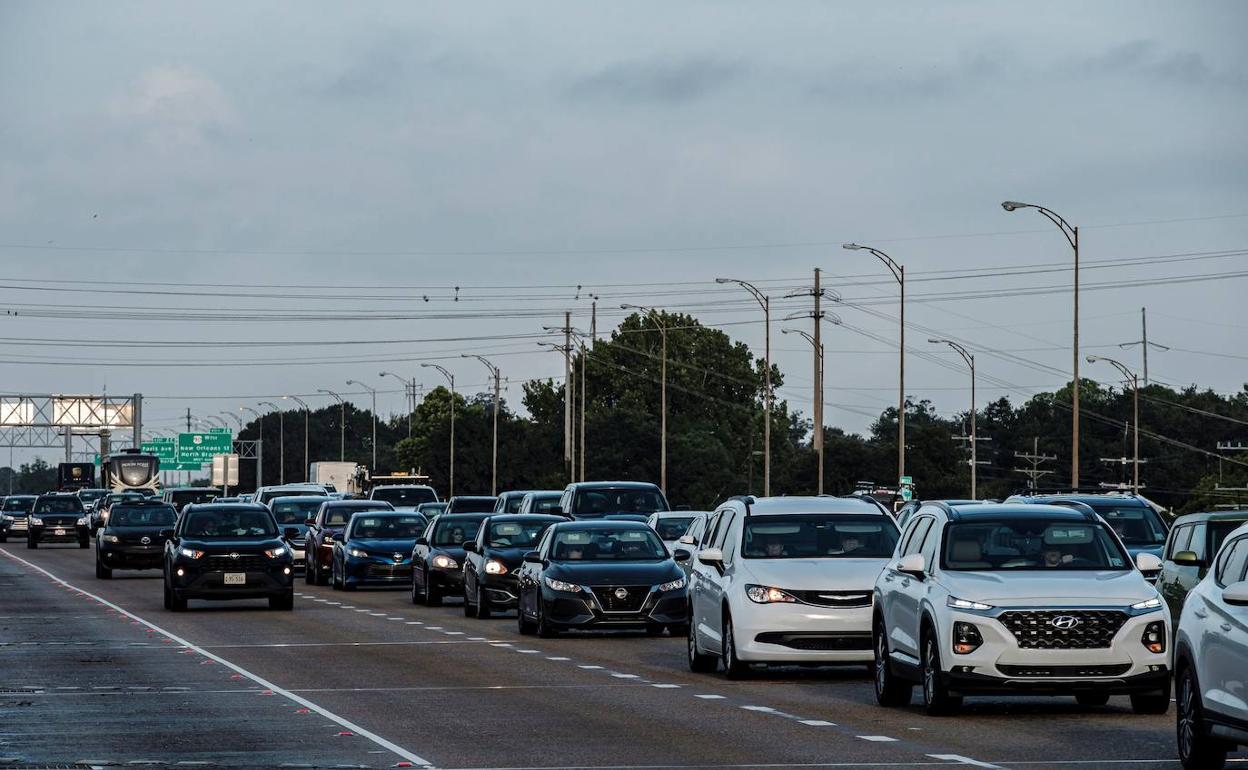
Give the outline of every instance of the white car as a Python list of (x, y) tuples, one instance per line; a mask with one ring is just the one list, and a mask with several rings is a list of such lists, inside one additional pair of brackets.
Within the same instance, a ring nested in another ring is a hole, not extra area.
[(427, 485), (382, 485), (373, 487), (368, 499), (389, 502), (397, 511), (415, 511), (420, 504), (431, 502), (439, 502), (437, 495), (433, 488)]
[(894, 557), (876, 581), (874, 632), (876, 698), (882, 706), (908, 705), (914, 684), (921, 684), (928, 714), (955, 712), (966, 694), (1074, 695), (1082, 705), (1104, 705), (1111, 695), (1129, 695), (1137, 713), (1164, 713), (1169, 706), (1171, 662), (1169, 611), (1156, 590), (1141, 572), (1158, 569), (1159, 561), (1153, 554), (1139, 554), (1134, 562), (1114, 532), (1091, 508), (1021, 504), (957, 505), (925, 503), (906, 526)]
[(1175, 642), (1177, 737), (1180, 760), (1186, 770), (1217, 770), (1225, 765), (1227, 753), (1239, 746), (1248, 746), (1248, 525), (1243, 525), (1226, 537), (1213, 563), (1213, 567), (1188, 595), (1179, 621)]
[(700, 519), (704, 519), (710, 514), (705, 511), (678, 510), (651, 513), (646, 523), (657, 533), (670, 552), (681, 546), (679, 540), (687, 534), (691, 526)]
[(751, 664), (862, 663), (871, 661), (872, 590), (877, 576), (892, 554), (899, 535), (891, 516), (867, 499), (824, 497), (735, 498), (722, 504), (707, 520), (691, 576), (691, 618), (688, 646), (689, 666), (695, 672), (713, 672), (721, 660), (729, 678), (748, 676)]

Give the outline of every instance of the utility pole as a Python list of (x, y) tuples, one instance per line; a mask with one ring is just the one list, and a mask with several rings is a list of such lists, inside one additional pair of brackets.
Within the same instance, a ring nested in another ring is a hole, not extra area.
[(309, 423), (310, 409), (309, 405), (297, 396), (287, 396), (283, 395), (282, 400), (293, 400), (302, 406), (305, 414), (304, 447), (304, 459), (303, 468), (306, 481), (310, 479), (309, 446)]
[(493, 394), (493, 427), (492, 450), (492, 478), (491, 495), (496, 496), (498, 487), (497, 461), (498, 457), (498, 425), (500, 402), (500, 369), (482, 355), (464, 353), (460, 357), (477, 359), (487, 367), (494, 381)]
[(771, 431), (773, 399), (773, 391), (771, 377), (770, 337), (770, 298), (754, 285), (744, 280), (728, 278), (716, 278), (716, 283), (723, 284), (734, 283), (748, 291), (763, 309), (765, 329), (764, 362), (765, 373), (764, 384), (764, 447), (763, 451), (764, 465), (764, 496), (769, 497), (771, 493), (770, 481), (771, 477)]
[(1033, 437), (1033, 450), (1029, 453), (1015, 452), (1015, 458), (1031, 464), (1031, 468), (1015, 468), (1014, 471), (1025, 475), (1029, 478), (1028, 487), (1033, 492), (1037, 490), (1039, 480), (1043, 477), (1054, 473), (1056, 471), (1043, 469), (1039, 466), (1045, 463), (1059, 459), (1054, 455), (1043, 455), (1039, 453), (1038, 444), (1038, 437)]
[(1149, 342), (1147, 330), (1146, 308), (1142, 307), (1141, 312), (1142, 335), (1140, 340), (1120, 344), (1119, 347), (1124, 349), (1133, 347), (1140, 344), (1142, 348), (1143, 383), (1145, 388), (1149, 387), (1150, 380), (1149, 376), (1148, 355), (1150, 346), (1155, 349), (1165, 351), (1170, 350), (1170, 347), (1154, 342)]
[(581, 354), (580, 389), (580, 434), (579, 438), (580, 450), (580, 460), (579, 475), (581, 483), (586, 481), (586, 383), (586, 370), (588, 351), (583, 337), (580, 341)]
[(813, 323), (813, 345), (817, 353), (814, 363), (814, 412), (815, 430), (813, 443), (817, 456), (817, 494), (824, 494), (824, 389), (823, 378), (825, 370), (824, 349), (821, 340), (822, 301), (821, 270), (817, 266), (814, 270), (814, 311), (812, 319)]
[[(952, 340), (940, 338), (929, 338), (929, 343), (947, 345), (960, 355), (968, 366), (970, 372), (971, 386), (970, 417), (970, 431), (969, 440), (971, 452), (970, 465), (971, 499), (978, 499), (977, 490), (977, 446), (978, 440), (976, 428), (977, 421), (976, 414), (976, 368), (974, 355), (962, 345)], [(962, 437), (955, 437), (957, 441)]]
[(450, 456), (448, 480), (448, 499), (454, 496), (455, 443), (455, 408), (456, 394), (453, 374), (439, 364), (421, 363), (421, 367), (435, 368), (448, 380), (450, 387), (450, 433), (449, 444)]
[(571, 362), (571, 336), (570, 311), (565, 311), (564, 338), (565, 362), (565, 416), (564, 420), (565, 428), (565, 471), (570, 482), (575, 481), (574, 466), (575, 447), (573, 445), (572, 421), (573, 377)]

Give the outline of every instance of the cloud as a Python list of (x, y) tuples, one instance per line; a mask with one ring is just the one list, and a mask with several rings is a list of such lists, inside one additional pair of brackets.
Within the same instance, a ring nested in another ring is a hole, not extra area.
[(228, 96), (216, 82), (205, 76), (185, 68), (163, 65), (149, 69), (109, 102), (109, 112), (115, 119), (137, 125), (153, 143), (166, 150), (203, 145), (214, 137), (222, 135), (237, 123), (236, 112)]
[(739, 62), (710, 57), (695, 57), (678, 60), (658, 61), (631, 61), (612, 64), (594, 74), (576, 81), (566, 89), (565, 94), (574, 101), (605, 100), (632, 104), (645, 103), (672, 105), (690, 102), (700, 99), (742, 77), (747, 69)]
[(1100, 54), (1075, 60), (1068, 69), (1081, 76), (1116, 75), (1138, 76), (1152, 80), (1189, 85), (1216, 85), (1242, 88), (1248, 82), (1243, 73), (1215, 70), (1201, 53), (1189, 50), (1167, 51), (1155, 40), (1134, 40), (1113, 47)]

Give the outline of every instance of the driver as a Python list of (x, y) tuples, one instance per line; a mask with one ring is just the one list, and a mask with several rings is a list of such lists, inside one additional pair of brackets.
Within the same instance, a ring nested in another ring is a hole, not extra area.
[(851, 535), (847, 535), (842, 539), (841, 548), (841, 554), (848, 554), (861, 550), (863, 546), (862, 542), (857, 536)]
[(1055, 568), (1072, 561), (1073, 557), (1067, 554), (1063, 554), (1061, 550), (1053, 547), (1048, 547), (1043, 552), (1043, 563), (1046, 568)]

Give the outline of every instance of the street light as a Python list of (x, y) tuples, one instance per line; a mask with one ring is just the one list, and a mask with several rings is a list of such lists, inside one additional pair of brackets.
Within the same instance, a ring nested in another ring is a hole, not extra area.
[(277, 404), (267, 401), (261, 401), (258, 405), (271, 408), (279, 413), (279, 484), (284, 484), (284, 412)]
[(1079, 304), (1079, 240), (1078, 229), (1052, 210), (1039, 205), (1012, 201), (1006, 201), (1001, 204), (1004, 211), (1011, 212), (1025, 208), (1033, 208), (1055, 224), (1066, 238), (1074, 253), (1073, 330), (1073, 375), (1072, 398), (1072, 489), (1077, 490), (1079, 486), (1080, 405)]
[(345, 401), (340, 395), (327, 389), (318, 389), (318, 392), (327, 394), (334, 398), (340, 405), (340, 462), (345, 461)]
[(744, 280), (728, 278), (715, 278), (717, 284), (735, 283), (749, 292), (759, 304), (763, 310), (765, 319), (765, 382), (764, 405), (765, 409), (764, 430), (764, 496), (770, 496), (770, 466), (771, 444), (770, 439), (772, 415), (772, 404), (773, 396), (772, 392), (770, 358), (770, 312), (769, 297), (761, 292), (756, 286)]
[(1139, 494), (1139, 467), (1140, 463), (1139, 450), (1139, 377), (1121, 362), (1110, 358), (1093, 355), (1088, 355), (1085, 360), (1090, 364), (1100, 361), (1108, 363), (1116, 367), (1133, 386), (1133, 480), (1132, 487), (1135, 494)]
[(379, 373), (379, 377), (391, 376), (399, 380), (404, 383), (406, 399), (408, 404), (407, 413), (408, 438), (412, 438), (412, 416), (416, 407), (416, 400), (417, 380), (413, 378), (409, 380), (404, 378), (397, 374), (388, 371)]
[[(822, 343), (816, 340), (813, 335), (803, 330), (791, 328), (782, 328), (780, 333), (785, 334), (794, 333), (800, 335), (812, 345), (818, 366), (818, 391), (817, 398), (821, 404), (824, 400), (823, 377), (825, 369), (824, 362), (824, 347)], [(817, 494), (822, 495), (824, 491), (824, 449), (822, 441), (814, 442), (817, 446)], [(815, 426), (816, 435), (822, 434), (824, 425), (819, 424)]]
[(257, 488), (263, 486), (262, 479), (262, 469), (263, 425), (263, 415), (254, 409), (244, 406), (239, 406), (240, 411), (246, 411), (256, 416), (258, 421), (258, 432), (256, 444), (256, 484)]
[(852, 243), (845, 243), (842, 248), (849, 250), (866, 250), (882, 262), (889, 270), (900, 286), (899, 336), (899, 400), (898, 423), (898, 483), (900, 488), (901, 479), (905, 477), (905, 413), (906, 409), (905, 374), (905, 268), (884, 252), (869, 246)]
[(365, 389), (371, 394), (372, 428), (372, 461), (371, 468), (374, 475), (377, 471), (377, 438), (376, 434), (377, 424), (376, 399), (376, 390), (361, 382), (350, 379), (346, 381), (346, 385), (356, 385)]
[(465, 354), (460, 357), (469, 358), (475, 358), (484, 364), (491, 373), (494, 381), (493, 408), (492, 468), (492, 480), (491, 495), (497, 495), (497, 467), (498, 445), (498, 423), (500, 400), (500, 369), (483, 356), (476, 354)]
[(656, 308), (630, 304), (621, 304), (620, 308), (624, 310), (637, 310), (646, 313), (660, 330), (661, 334), (661, 459), (660, 487), (666, 496), (667, 493), (667, 346), (667, 326), (660, 313)]
[(243, 429), (244, 425), (242, 418), (232, 412), (228, 411), (220, 411), (219, 414), (228, 416), (235, 420), (238, 424), (240, 434)]
[(976, 420), (976, 378), (975, 357), (962, 345), (954, 341), (942, 338), (929, 338), (929, 343), (947, 345), (956, 351), (962, 357), (969, 367), (971, 378), (970, 444), (971, 448), (970, 474), (971, 478), (971, 499), (977, 499), (977, 443)]
[(283, 395), (282, 400), (292, 400), (301, 405), (305, 413), (305, 429), (304, 433), (305, 457), (303, 467), (305, 474), (305, 481), (310, 480), (309, 447), (309, 421), (310, 409), (309, 405), (297, 396), (289, 395)]
[[(545, 341), (536, 343), (540, 346), (562, 353), (565, 359), (565, 371), (569, 373), (569, 377), (565, 379), (565, 413), (568, 419), (565, 420), (565, 450), (571, 461), (569, 469), (570, 481), (576, 481), (576, 447), (573, 435), (574, 411), (571, 407), (575, 387), (570, 377), (572, 370), (572, 351), (570, 345), (560, 345)], [(579, 330), (571, 327), (542, 327), (548, 331), (561, 331), (568, 335), (569, 341), (572, 336), (576, 336), (582, 352), (581, 370), (580, 427), (580, 480), (585, 481), (585, 459), (586, 453), (585, 440), (586, 408), (585, 395), (585, 368), (587, 357), (587, 349), (583, 340), (590, 336)]]
[(455, 404), (456, 396), (454, 380), (454, 375), (444, 367), (438, 364), (428, 363), (421, 363), (421, 367), (437, 369), (448, 381), (450, 386), (450, 450), (448, 484), (448, 498), (453, 497), (454, 487), (455, 447)]

